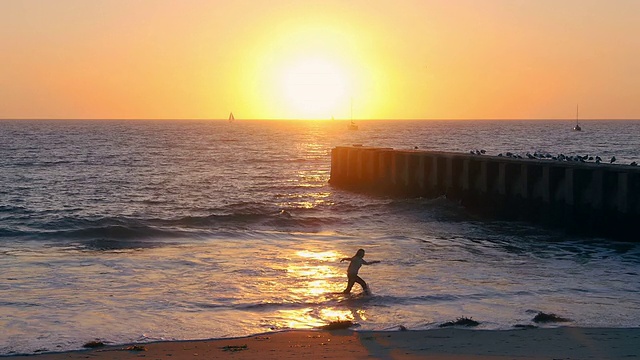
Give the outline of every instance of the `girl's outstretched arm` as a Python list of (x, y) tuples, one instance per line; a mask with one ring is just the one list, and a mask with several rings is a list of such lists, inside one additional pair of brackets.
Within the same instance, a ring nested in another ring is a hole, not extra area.
[(341, 262), (346, 261), (350, 261), (353, 259), (350, 257), (348, 258), (343, 258), (339, 261)]
[(379, 263), (382, 261), (373, 260), (375, 261), (368, 261), (370, 262), (363, 261), (363, 264), (368, 265)]

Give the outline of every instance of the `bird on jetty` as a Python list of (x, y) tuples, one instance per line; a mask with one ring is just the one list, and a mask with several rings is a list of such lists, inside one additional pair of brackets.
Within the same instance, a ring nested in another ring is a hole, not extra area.
[(629, 164), (632, 166), (637, 166), (637, 162), (635, 161), (634, 161)]
[[(497, 157), (506, 157), (516, 159), (523, 159), (523, 158), (535, 160), (536, 159), (546, 159), (564, 162), (576, 162), (581, 163), (594, 162), (595, 164), (599, 164), (604, 161), (600, 156), (587, 154), (583, 155), (567, 155), (559, 153), (555, 156), (545, 152), (536, 151), (532, 153), (527, 152), (522, 155), (510, 152), (499, 153)], [(469, 153), (475, 155), (481, 155), (487, 152), (484, 150), (470, 150)], [(612, 156), (609, 161), (610, 165), (617, 161), (616, 156)], [(634, 161), (628, 165), (634, 166), (638, 166), (638, 162)]]

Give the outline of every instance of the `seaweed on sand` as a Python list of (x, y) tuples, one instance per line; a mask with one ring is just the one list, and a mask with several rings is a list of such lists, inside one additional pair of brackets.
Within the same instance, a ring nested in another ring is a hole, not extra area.
[(465, 326), (470, 327), (478, 326), (480, 323), (476, 321), (471, 318), (464, 317), (460, 317), (455, 321), (451, 321), (440, 324), (439, 327), (461, 326)]
[(84, 344), (83, 347), (88, 348), (94, 348), (103, 347), (107, 345), (103, 342), (97, 339), (93, 341), (90, 341)]
[(558, 322), (570, 322), (571, 320), (557, 315), (552, 313), (548, 314), (547, 313), (539, 312), (533, 319), (533, 321), (537, 323)]
[(241, 345), (228, 345), (220, 348), (224, 351), (229, 351), (234, 352), (246, 350), (248, 349), (248, 346), (245, 344)]
[(338, 321), (333, 321), (326, 325), (321, 326), (318, 328), (325, 330), (333, 330), (346, 329), (353, 326), (357, 325), (351, 321), (347, 320), (340, 320)]

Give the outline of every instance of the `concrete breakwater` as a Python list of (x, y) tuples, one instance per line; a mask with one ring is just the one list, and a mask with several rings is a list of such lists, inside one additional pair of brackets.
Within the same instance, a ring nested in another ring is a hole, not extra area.
[(628, 241), (640, 241), (640, 167), (621, 165), (569, 162), (457, 153), (354, 146), (332, 148), (330, 185), (345, 189), (387, 196), (432, 198), (444, 196), (473, 210), (480, 210), (485, 214), (513, 220), (522, 220), (560, 226), (576, 232), (615, 238)]

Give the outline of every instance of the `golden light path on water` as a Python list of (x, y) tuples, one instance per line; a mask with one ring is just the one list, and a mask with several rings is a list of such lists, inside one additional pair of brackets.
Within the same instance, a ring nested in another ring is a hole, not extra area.
[[(338, 285), (334, 279), (345, 276), (335, 266), (291, 265), (287, 267), (287, 276), (297, 279), (295, 283), (304, 285), (289, 290), (296, 301), (305, 302), (305, 299), (316, 299), (317, 304), (322, 304), (332, 298), (341, 297), (342, 284)], [(299, 309), (279, 310), (281, 322), (280, 326), (293, 329), (300, 328), (318, 327), (334, 321), (345, 320), (367, 319), (364, 310), (341, 309), (331, 305), (325, 306), (321, 305), (314, 307), (306, 307)], [(330, 263), (337, 263), (343, 256), (336, 251), (297, 250), (294, 255), (301, 259)], [(304, 282), (297, 281), (301, 279), (311, 279)]]

